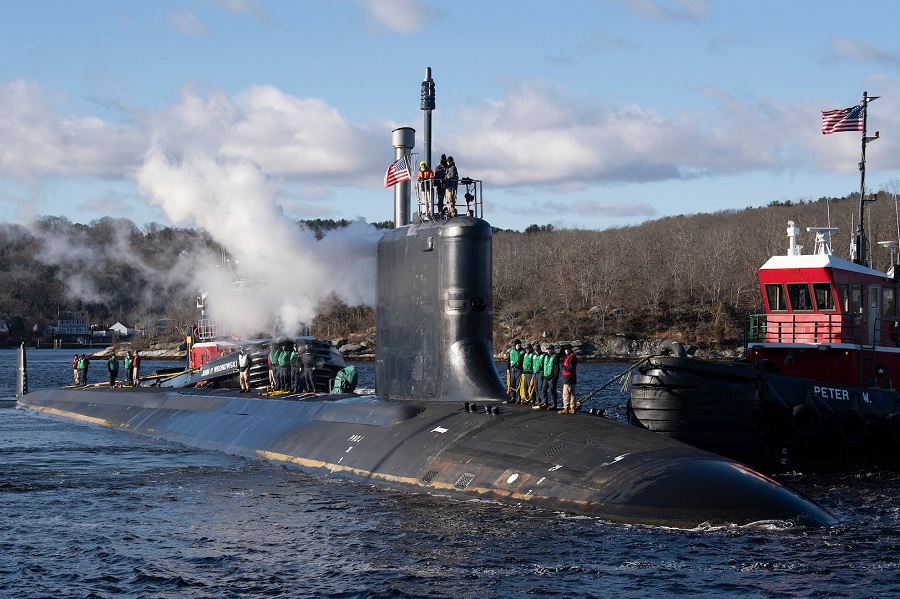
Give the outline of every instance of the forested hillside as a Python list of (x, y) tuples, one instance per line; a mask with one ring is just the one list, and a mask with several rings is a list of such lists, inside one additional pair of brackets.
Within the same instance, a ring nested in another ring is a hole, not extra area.
[[(662, 218), (635, 226), (600, 230), (574, 230), (534, 224), (524, 232), (494, 230), (493, 255), (495, 344), (499, 350), (514, 337), (597, 341), (614, 335), (650, 339), (674, 338), (708, 347), (739, 343), (745, 314), (762, 311), (755, 271), (772, 255), (787, 251), (786, 226), (790, 219), (802, 228), (801, 241), (811, 251), (814, 237), (805, 226), (839, 226), (833, 240), (836, 253), (847, 258), (858, 209), (858, 196), (714, 213)], [(119, 320), (130, 325), (168, 318), (173, 339), (190, 331), (197, 318), (196, 287), (191, 274), (198, 268), (227, 268), (229, 251), (202, 231), (151, 224), (141, 228), (126, 219), (105, 218), (83, 225), (56, 217), (42, 217), (30, 227), (0, 223), (0, 318), (9, 330), (7, 341), (26, 337), (56, 321), (58, 310), (88, 310), (91, 322), (102, 329)], [(324, 292), (315, 317), (303, 325), (324, 338), (370, 332), (374, 324), (374, 311), (368, 306), (347, 306), (340, 297)], [(867, 226), (877, 269), (887, 270), (890, 256), (876, 241), (898, 239), (897, 214), (893, 195), (881, 192), (877, 201), (868, 204)], [(348, 221), (298, 221), (319, 240)]]
[[(532, 227), (526, 232), (497, 231), (494, 237), (494, 283), (495, 343), (505, 344), (513, 337), (564, 339), (592, 339), (615, 334), (641, 338), (674, 338), (707, 347), (741, 342), (744, 315), (763, 311), (756, 271), (771, 255), (787, 253), (787, 222), (793, 220), (802, 230), (801, 241), (811, 253), (815, 236), (804, 228), (833, 226), (841, 228), (833, 237), (835, 253), (848, 259), (852, 221), (856, 224), (859, 204), (857, 197), (772, 205), (762, 208), (663, 218), (636, 226), (596, 231)], [(899, 238), (894, 197), (883, 192), (875, 203), (867, 203), (867, 222), (876, 268), (887, 270), (891, 255), (875, 242)]]

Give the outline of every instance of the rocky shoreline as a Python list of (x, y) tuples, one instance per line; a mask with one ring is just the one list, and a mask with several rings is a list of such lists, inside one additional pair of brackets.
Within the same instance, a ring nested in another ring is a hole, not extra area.
[[(632, 339), (623, 335), (589, 340), (578, 340), (522, 339), (523, 344), (543, 344), (552, 343), (557, 347), (570, 343), (580, 359), (586, 361), (632, 361), (658, 353), (663, 340)], [(373, 335), (358, 334), (329, 340), (347, 361), (375, 361), (375, 343)], [(185, 344), (176, 342), (152, 344), (139, 350), (145, 360), (163, 360), (184, 361), (186, 356)], [(740, 347), (718, 349), (698, 348), (685, 344), (697, 358), (725, 360), (738, 358), (741, 354)], [(92, 358), (101, 359), (108, 358), (113, 351), (119, 356), (123, 356), (125, 352), (134, 349), (130, 344), (120, 344), (116, 346), (110, 346), (89, 354)], [(507, 347), (494, 346), (494, 356), (496, 361), (505, 361)]]

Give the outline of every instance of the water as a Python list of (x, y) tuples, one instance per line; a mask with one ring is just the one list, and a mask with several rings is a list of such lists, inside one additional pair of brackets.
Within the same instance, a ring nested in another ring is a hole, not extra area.
[[(331, 478), (308, 475), (279, 465), (208, 452), (13, 408), (0, 408), (0, 595), (7, 597), (370, 597), (444, 597), (456, 599), (495, 597), (641, 597), (683, 594), (712, 597), (884, 597), (900, 595), (900, 475), (876, 471), (813, 477), (797, 475), (782, 477), (840, 518), (840, 525), (826, 530), (735, 530), (682, 531), (623, 525), (529, 508), (394, 492)], [(70, 352), (43, 350), (29, 352), (30, 387), (66, 384), (71, 380)], [(627, 367), (623, 364), (580, 365), (579, 388), (586, 391)], [(0, 350), (0, 399), (14, 395), (15, 351)], [(625, 397), (610, 389), (599, 401), (614, 417), (623, 415)], [(374, 365), (359, 363), (362, 387), (373, 388)], [(97, 362), (90, 379), (101, 380), (103, 363)]]

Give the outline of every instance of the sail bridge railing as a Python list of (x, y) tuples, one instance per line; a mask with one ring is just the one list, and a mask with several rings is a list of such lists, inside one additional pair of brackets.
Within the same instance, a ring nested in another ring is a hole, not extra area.
[[(420, 222), (425, 222), (446, 219), (456, 216), (466, 216), (483, 218), (482, 181), (464, 177), (458, 181), (456, 188), (449, 188), (438, 180), (429, 178), (417, 180), (415, 188), (416, 194), (417, 206)], [(456, 210), (451, 210), (452, 205)]]
[(748, 322), (748, 339), (750, 343), (830, 344), (837, 343), (861, 343), (859, 317), (845, 314), (797, 313), (786, 313), (784, 314), (750, 314)]

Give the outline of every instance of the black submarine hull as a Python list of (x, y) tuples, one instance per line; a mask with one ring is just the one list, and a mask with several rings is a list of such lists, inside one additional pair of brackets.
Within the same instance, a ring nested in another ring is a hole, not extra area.
[(504, 405), (468, 411), (463, 403), (439, 401), (389, 401), (370, 396), (355, 396), (298, 401), (241, 397), (229, 391), (88, 388), (37, 391), (20, 398), (20, 404), (30, 409), (236, 455), (293, 464), (305, 471), (328, 474), (400, 489), (526, 504), (622, 522), (684, 528), (775, 521), (811, 526), (830, 526), (836, 519), (813, 503), (743, 465), (625, 424), (586, 414), (564, 415)]

